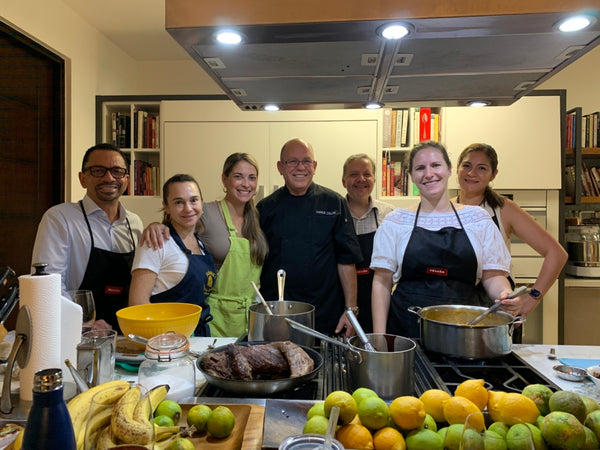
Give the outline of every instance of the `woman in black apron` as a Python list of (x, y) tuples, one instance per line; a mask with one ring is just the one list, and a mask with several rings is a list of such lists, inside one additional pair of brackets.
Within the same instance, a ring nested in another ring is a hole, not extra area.
[[(205, 301), (211, 291), (216, 279), (215, 265), (212, 258), (194, 231), (202, 213), (202, 204), (200, 190), (194, 178), (188, 175), (179, 174), (170, 178), (163, 187), (163, 205), (165, 216), (163, 223), (167, 224), (172, 238), (162, 249), (156, 250), (138, 246), (133, 266), (133, 273), (129, 301), (130, 305), (152, 302), (181, 302), (197, 304), (202, 307), (201, 319), (194, 333), (197, 336), (210, 336), (208, 323), (212, 318), (209, 307)], [(177, 272), (180, 268), (188, 266), (185, 272)]]
[[(427, 141), (416, 145), (410, 153), (409, 170), (413, 182), (420, 189), (421, 201), (415, 212), (397, 210), (388, 215), (376, 233), (371, 265), (375, 270), (373, 285), (373, 319), (375, 333), (388, 333), (412, 337), (419, 337), (418, 316), (407, 311), (407, 307), (412, 305), (424, 307), (441, 304), (478, 304), (479, 300), (475, 287), (477, 282), (479, 258), (483, 269), (480, 277), (490, 297), (503, 299), (512, 291), (506, 277), (510, 264), (510, 257), (498, 231), (485, 211), (456, 207), (450, 202), (447, 185), (451, 172), (451, 165), (445, 148), (437, 142)], [(513, 300), (503, 300), (503, 310), (516, 315), (520, 311), (521, 303), (519, 298)], [(393, 282), (398, 283), (391, 299), (390, 293)], [(479, 251), (475, 250), (473, 242), (477, 242)], [(482, 249), (488, 249), (489, 254), (483, 254)], [(467, 233), (469, 227), (472, 237)]]

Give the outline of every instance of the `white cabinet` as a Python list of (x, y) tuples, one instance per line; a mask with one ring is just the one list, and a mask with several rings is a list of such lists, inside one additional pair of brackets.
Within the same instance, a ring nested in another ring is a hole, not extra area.
[[(561, 189), (561, 129), (560, 96), (526, 96), (509, 106), (477, 108), (467, 107), (447, 107), (442, 110), (442, 139), (449, 153), (454, 169), (459, 153), (471, 143), (482, 142), (493, 146), (497, 152), (499, 160), (498, 175), (493, 183), (494, 189)], [(451, 177), (450, 188), (458, 187), (456, 177)]]
[(381, 141), (380, 112), (359, 110), (302, 111), (281, 111), (276, 113), (240, 111), (231, 101), (163, 101), (161, 107), (163, 142), (165, 153), (163, 171), (165, 180), (176, 173), (189, 173), (198, 180), (206, 202), (223, 197), (221, 174), (224, 159), (233, 152), (246, 152), (252, 154), (259, 163), (259, 186), (263, 188), (258, 197), (268, 195), (283, 184), (283, 179), (277, 170), (276, 163), (279, 159), (281, 147), (287, 140), (298, 137), (306, 140), (312, 144), (317, 162), (315, 182), (345, 194), (341, 181), (343, 164), (348, 155), (359, 153), (367, 153), (376, 160)]

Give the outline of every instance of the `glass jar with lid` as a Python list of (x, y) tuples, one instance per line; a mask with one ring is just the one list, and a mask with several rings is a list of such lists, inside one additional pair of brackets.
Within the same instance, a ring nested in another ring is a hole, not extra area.
[(145, 359), (140, 365), (138, 375), (138, 382), (149, 390), (156, 386), (163, 384), (168, 384), (170, 388), (166, 398), (177, 402), (186, 397), (192, 397), (195, 393), (195, 372), (194, 363), (189, 354), (189, 341), (184, 335), (172, 332), (168, 332), (149, 339), (145, 351)]

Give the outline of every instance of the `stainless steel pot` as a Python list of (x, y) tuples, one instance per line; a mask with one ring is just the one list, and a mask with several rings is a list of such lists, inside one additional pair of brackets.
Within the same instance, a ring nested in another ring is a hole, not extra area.
[(575, 242), (568, 242), (568, 248), (569, 260), (577, 265), (589, 267), (600, 267), (600, 240), (582, 240)]
[(416, 345), (414, 341), (404, 337), (385, 334), (366, 334), (367, 339), (375, 348), (375, 352), (365, 350), (363, 344), (358, 336), (350, 338), (349, 343), (351, 347), (360, 353), (361, 358), (348, 358), (351, 378), (352, 390), (361, 387), (366, 387), (372, 389), (383, 399), (390, 399), (406, 395), (414, 395), (414, 354)]
[(294, 329), (286, 322), (285, 318), (289, 318), (293, 320), (314, 329), (314, 315), (315, 307), (309, 303), (283, 300), (279, 301), (267, 302), (273, 314), (269, 315), (261, 302), (250, 306), (248, 312), (248, 322), (249, 326), (248, 337), (248, 341), (252, 342), (257, 341), (276, 341), (289, 340), (301, 346), (312, 347), (314, 343), (314, 337), (303, 333)]
[(422, 308), (417, 306), (408, 307), (409, 311), (419, 316), (421, 343), (427, 350), (441, 353), (455, 357), (471, 359), (488, 359), (502, 356), (510, 353), (512, 345), (512, 335), (515, 325), (524, 321), (520, 317), (514, 318), (509, 314), (501, 311), (495, 312), (489, 315), (477, 325), (469, 326), (468, 322), (487, 309), (483, 307), (459, 305), (439, 305)]
[[(232, 380), (213, 376), (206, 372), (203, 365), (204, 357), (198, 358), (196, 363), (198, 368), (206, 379), (208, 383), (224, 390), (238, 394), (245, 397), (259, 397), (264, 396), (298, 387), (304, 384), (315, 377), (323, 364), (323, 358), (319, 353), (311, 348), (301, 346), (306, 353), (313, 359), (314, 367), (310, 373), (297, 377), (272, 380)], [(228, 345), (224, 345), (205, 352), (204, 354), (220, 352), (227, 350)], [(247, 343), (237, 343), (234, 345), (247, 346), (262, 344), (267, 342), (253, 343)]]

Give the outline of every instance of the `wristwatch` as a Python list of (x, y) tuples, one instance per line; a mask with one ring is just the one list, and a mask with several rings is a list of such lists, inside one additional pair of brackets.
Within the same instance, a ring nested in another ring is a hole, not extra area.
[(529, 291), (529, 295), (535, 299), (536, 300), (540, 300), (541, 294), (542, 293), (538, 290), (533, 288)]
[(359, 307), (357, 306), (352, 306), (348, 307), (345, 307), (345, 310), (348, 311), (352, 311), (355, 316), (358, 316), (359, 312)]

